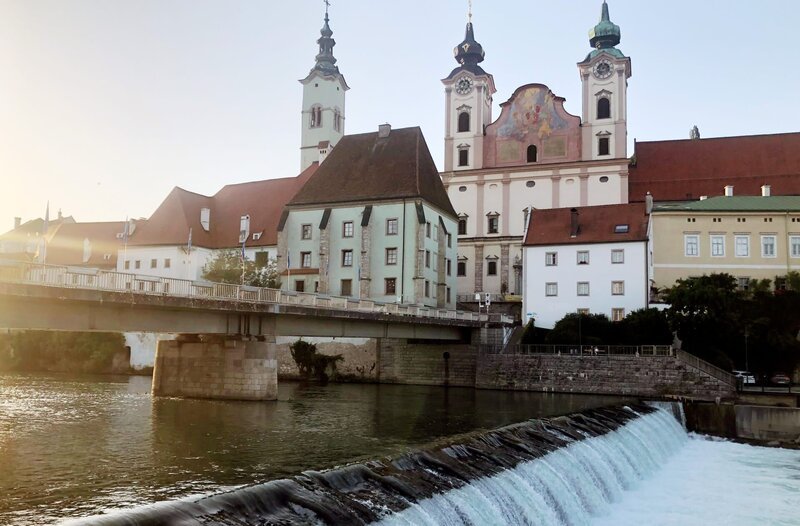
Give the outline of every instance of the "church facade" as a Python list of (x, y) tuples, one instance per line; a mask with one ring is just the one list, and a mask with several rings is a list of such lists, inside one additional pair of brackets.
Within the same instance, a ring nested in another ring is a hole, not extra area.
[(617, 47), (621, 37), (620, 28), (611, 22), (607, 5), (603, 3), (600, 21), (590, 33), (591, 52), (577, 65), (582, 86), (582, 116), (571, 115), (564, 107), (565, 99), (552, 92), (546, 85), (533, 83), (519, 87), (500, 107), (500, 116), (492, 121), (492, 98), (496, 90), (493, 76), (479, 66), (484, 58), (483, 48), (475, 39), (472, 22), (467, 23), (465, 39), (453, 50), (458, 66), (443, 80), (446, 97), (446, 116), (444, 170), (441, 175), (458, 216), (458, 293), (469, 297), (477, 292), (522, 294), (522, 243), (530, 211), (539, 209), (616, 204), (628, 202), (627, 113), (627, 86), (631, 73), (631, 61)]

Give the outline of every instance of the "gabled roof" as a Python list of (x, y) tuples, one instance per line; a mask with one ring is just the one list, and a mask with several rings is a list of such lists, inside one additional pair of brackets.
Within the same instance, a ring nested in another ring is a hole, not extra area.
[[(0, 241), (25, 242), (34, 237), (42, 235), (44, 226), (44, 218), (37, 218), (25, 222), (18, 227), (0, 235)], [(58, 226), (65, 223), (75, 223), (74, 217), (70, 216), (50, 219), (48, 223), (48, 234), (53, 233)]]
[(701, 196), (723, 196), (725, 185), (734, 185), (737, 193), (755, 195), (760, 193), (760, 187), (765, 184), (771, 185), (773, 195), (800, 195), (800, 133), (779, 134), (647, 142), (635, 142), (635, 164), (629, 168), (629, 193), (631, 201), (642, 201), (648, 190), (656, 201), (677, 201), (697, 199)]
[(454, 218), (456, 214), (445, 190), (420, 128), (412, 127), (390, 131), (387, 137), (380, 138), (377, 132), (344, 136), (314, 174), (289, 203), (289, 205), (325, 205), (345, 203), (359, 203), (406, 198), (421, 198)]
[[(201, 195), (176, 187), (172, 191), (144, 225), (131, 236), (129, 246), (165, 245), (187, 245), (190, 228), (192, 230), (192, 245), (208, 248), (231, 248), (239, 245), (240, 218), (244, 215), (250, 215), (250, 236), (247, 241), (247, 246), (271, 246), (277, 244), (277, 228), (282, 209), (289, 200), (317, 169), (319, 165), (315, 163), (296, 177), (263, 180), (245, 183), (226, 185), (212, 197)], [(200, 223), (201, 208), (210, 208), (210, 227), (207, 232)], [(255, 233), (262, 233), (257, 241), (251, 236)]]
[(800, 211), (800, 196), (723, 196), (688, 202), (658, 204), (653, 210), (664, 212), (674, 211), (717, 212), (796, 212)]
[[(641, 241), (646, 241), (648, 217), (645, 213), (645, 203), (622, 204), (582, 207), (578, 208), (578, 232), (575, 237), (571, 237), (572, 209), (566, 208), (534, 210), (531, 216), (524, 246), (533, 246)], [(628, 225), (627, 232), (615, 232), (617, 225)]]
[[(122, 248), (124, 241), (116, 235), (124, 233), (125, 221), (112, 222), (62, 223), (54, 233), (48, 243), (47, 248), (47, 263), (56, 265), (85, 266), (96, 268), (115, 268), (118, 250)], [(88, 246), (85, 246), (88, 239)], [(90, 256), (85, 260), (85, 256)]]

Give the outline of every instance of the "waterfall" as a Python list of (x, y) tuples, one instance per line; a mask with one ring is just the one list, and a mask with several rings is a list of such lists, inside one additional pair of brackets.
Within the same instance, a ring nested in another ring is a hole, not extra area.
[(688, 439), (674, 404), (666, 403), (655, 406), (642, 404), (594, 409), (562, 417), (534, 420), (491, 431), (454, 439), (450, 444), (408, 453), (392, 460), (374, 461), (321, 472), (309, 471), (288, 479), (269, 482), (199, 499), (171, 502), (70, 522), (74, 524), (149, 526), (159, 524), (179, 525), (346, 524), (427, 525), (507, 524), (580, 525), (607, 513), (613, 503), (620, 500), (624, 492), (659, 469)]

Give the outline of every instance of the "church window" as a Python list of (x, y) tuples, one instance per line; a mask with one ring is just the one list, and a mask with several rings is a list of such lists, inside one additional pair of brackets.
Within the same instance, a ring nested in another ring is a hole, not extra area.
[(460, 191), (458, 192), (465, 192), (467, 191), (467, 187), (465, 186), (460, 186), (458, 190)]
[(465, 218), (460, 218), (458, 221), (458, 235), (467, 235), (467, 219)]
[(341, 113), (338, 109), (334, 109), (334, 127), (335, 131), (341, 131), (342, 129), (342, 117)]
[(462, 277), (466, 276), (466, 262), (462, 261), (458, 261), (460, 262), (457, 262), (457, 276)]
[(601, 176), (599, 180), (602, 183), (607, 183), (609, 181), (609, 177), (607, 176)]
[(600, 97), (597, 102), (597, 119), (607, 119), (611, 117), (611, 109), (610, 100), (606, 97)]
[(487, 264), (487, 275), (492, 276), (496, 276), (497, 274), (497, 261), (488, 261)]
[(459, 149), (459, 161), (458, 165), (461, 166), (468, 166), (469, 164), (469, 150), (466, 148), (461, 148), (463, 149)]
[(499, 232), (499, 216), (496, 214), (492, 214), (488, 216), (487, 231), (491, 234), (495, 234)]
[(458, 117), (458, 132), (470, 132), (470, 115), (467, 111), (462, 111)]
[(603, 156), (610, 155), (610, 139), (607, 137), (601, 137), (598, 141), (598, 155)]
[(537, 162), (538, 158), (538, 151), (536, 146), (534, 145), (529, 145), (527, 149), (527, 161), (528, 163), (532, 163)]
[(322, 108), (318, 105), (312, 107), (310, 113), (310, 127), (314, 128), (322, 126)]
[(526, 187), (531, 188), (535, 186), (535, 181), (531, 180), (526, 182)]

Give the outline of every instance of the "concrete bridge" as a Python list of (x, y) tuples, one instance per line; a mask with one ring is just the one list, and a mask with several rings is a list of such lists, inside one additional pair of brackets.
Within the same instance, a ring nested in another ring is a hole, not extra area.
[[(152, 392), (158, 395), (243, 399), (275, 399), (277, 395), (277, 365), (274, 346), (276, 336), (310, 336), (390, 338), (412, 340), (438, 340), (467, 343), (478, 342), (480, 329), (490, 323), (488, 316), (473, 313), (262, 288), (147, 276), (103, 270), (0, 261), (0, 327), (14, 329), (118, 332), (132, 331), (180, 333), (178, 340), (158, 342)], [(511, 319), (497, 316), (490, 320), (495, 327), (510, 324)]]

